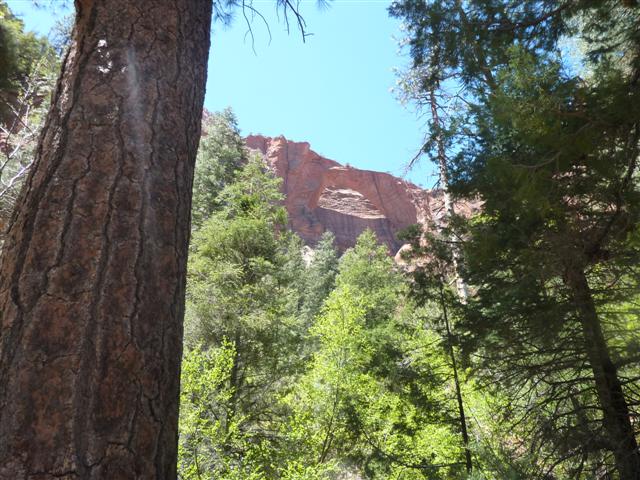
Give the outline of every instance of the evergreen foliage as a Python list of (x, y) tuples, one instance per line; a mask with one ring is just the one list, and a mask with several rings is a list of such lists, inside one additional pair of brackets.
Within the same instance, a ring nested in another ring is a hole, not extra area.
[(304, 293), (304, 312), (309, 322), (319, 313), (324, 301), (333, 289), (335, 285), (335, 279), (338, 269), (338, 254), (334, 244), (335, 240), (334, 234), (327, 230), (321, 237), (316, 247), (306, 275), (307, 280)]
[[(394, 2), (390, 11), (406, 21), (413, 65), (405, 80), (407, 96), (425, 107), (437, 92), (437, 110), (450, 112), (444, 124), (427, 135), (423, 151), (433, 154), (438, 136), (444, 136), (452, 191), (460, 197), (482, 201), (482, 212), (457, 231), (464, 250), (466, 281), (474, 288), (470, 301), (462, 310), (458, 327), (459, 337), (479, 380), (494, 387), (486, 391), (495, 398), (504, 393), (512, 405), (502, 420), (512, 425), (513, 437), (503, 443), (513, 459), (529, 457), (526, 478), (551, 475), (561, 478), (604, 478), (637, 479), (640, 471), (636, 426), (638, 358), (626, 354), (638, 341), (625, 333), (630, 317), (610, 315), (637, 299), (637, 236), (640, 201), (637, 181), (640, 107), (638, 97), (640, 12), (635, 2), (510, 2), (419, 2), (408, 0)], [(577, 62), (568, 59), (562, 43), (569, 39), (582, 47), (584, 53)]]
[(404, 283), (383, 246), (378, 245), (373, 233), (369, 231), (362, 234), (355, 247), (344, 254), (341, 260), (335, 287), (309, 333), (318, 340), (318, 348), (291, 401), (297, 406), (296, 423), (301, 441), (305, 439), (309, 455), (304, 464), (326, 464), (335, 470), (373, 478), (456, 478), (462, 465), (454, 460), (459, 452), (450, 415), (451, 400), (443, 388), (444, 380), (439, 370), (446, 367), (438, 353), (423, 349), (424, 344), (433, 341), (433, 332), (424, 329), (423, 318), (410, 303), (404, 304)]
[[(292, 271), (302, 266), (301, 245), (284, 228), (286, 215), (281, 205), (280, 180), (265, 168), (262, 159), (253, 157), (237, 173), (234, 180), (221, 190), (215, 201), (219, 206), (194, 234), (189, 264), (188, 310), (186, 327), (187, 365), (183, 377), (185, 385), (206, 385), (207, 404), (201, 405), (200, 395), (182, 395), (183, 410), (206, 420), (201, 426), (187, 420), (181, 424), (182, 474), (185, 478), (197, 478), (205, 474), (217, 478), (275, 478), (280, 467), (272, 457), (284, 449), (282, 433), (287, 409), (280, 399), (289, 387), (292, 377), (300, 370), (302, 325), (299, 295), (296, 285), (300, 274)], [(220, 382), (206, 380), (212, 369), (219, 371)], [(200, 463), (199, 456), (207, 457), (207, 464)], [(211, 135), (226, 135), (223, 129)]]
[(218, 198), (224, 187), (232, 182), (239, 169), (247, 162), (248, 157), (245, 145), (240, 133), (235, 115), (228, 107), (225, 111), (205, 115), (203, 119), (203, 133), (199, 147), (194, 178), (192, 204), (192, 224), (196, 229), (216, 211), (222, 207), (222, 200)]

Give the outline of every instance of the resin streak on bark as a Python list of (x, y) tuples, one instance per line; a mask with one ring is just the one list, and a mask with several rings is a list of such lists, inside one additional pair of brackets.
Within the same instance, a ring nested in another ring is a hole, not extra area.
[(31, 173), (10, 226), (0, 269), (0, 478), (167, 479), (176, 478), (177, 420), (186, 260), (193, 165), (199, 137), (209, 43), (211, 2), (206, 0), (88, 1), (76, 1), (77, 15), (73, 45), (66, 58)]

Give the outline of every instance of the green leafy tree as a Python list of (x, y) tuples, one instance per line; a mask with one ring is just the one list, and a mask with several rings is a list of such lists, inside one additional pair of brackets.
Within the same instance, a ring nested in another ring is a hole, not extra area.
[(211, 114), (205, 113), (202, 126), (203, 132), (198, 151), (194, 176), (192, 206), (192, 225), (197, 228), (217, 210), (222, 207), (222, 201), (219, 197), (224, 187), (233, 182), (238, 171), (247, 162), (248, 156), (244, 141), (241, 136), (236, 117), (231, 109), (227, 107), (224, 111)]
[[(391, 12), (405, 19), (413, 61), (411, 95), (425, 104), (433, 91), (455, 90), (465, 112), (434, 131), (447, 141), (453, 192), (483, 201), (483, 213), (469, 224), (465, 245), (467, 276), (476, 293), (465, 312), (466, 343), (480, 354), (485, 375), (509, 390), (522, 429), (520, 441), (540, 454), (536, 463), (544, 470), (574, 478), (615, 470), (621, 479), (638, 479), (640, 460), (633, 417), (638, 395), (631, 386), (634, 375), (616, 337), (621, 326), (607, 312), (637, 295), (636, 271), (637, 247), (631, 240), (638, 228), (637, 154), (638, 150), (639, 9), (635, 2), (511, 2), (416, 2), (410, 0), (394, 2)], [(565, 60), (560, 41), (570, 35), (585, 50), (578, 67)], [(426, 150), (437, 148), (438, 142), (430, 142)]]
[(355, 247), (344, 254), (341, 260), (335, 287), (310, 331), (319, 345), (308, 370), (290, 399), (296, 410), (293, 432), (299, 442), (304, 442), (305, 465), (323, 465), (328, 469), (373, 478), (457, 478), (464, 463), (459, 461), (460, 448), (455, 439), (455, 427), (450, 416), (451, 400), (442, 388), (444, 381), (440, 369), (446, 367), (441, 356), (434, 350), (425, 349), (423, 345), (433, 342), (435, 334), (424, 328), (424, 318), (406, 300), (404, 283), (384, 248), (378, 244), (374, 234), (368, 230), (359, 238)]
[(309, 265), (306, 277), (304, 299), (304, 312), (309, 322), (319, 313), (323, 303), (334, 288), (335, 284), (335, 280), (338, 270), (338, 256), (335, 244), (335, 236), (331, 231), (324, 232), (314, 250), (313, 257)]
[[(468, 297), (467, 287), (459, 272), (459, 248), (451, 248), (451, 240), (455, 235), (442, 235), (442, 231), (451, 233), (451, 226), (443, 228), (441, 232), (427, 234), (420, 225), (414, 225), (399, 233), (399, 238), (409, 242), (410, 248), (403, 253), (405, 260), (415, 265), (406, 272), (410, 280), (410, 293), (419, 305), (431, 305), (433, 313), (437, 312), (437, 321), (432, 324), (441, 336), (443, 346), (449, 359), (458, 410), (458, 415), (462, 444), (465, 450), (465, 465), (468, 474), (473, 470), (469, 430), (462, 391), (462, 384), (457, 355), (455, 349), (457, 343), (454, 333), (455, 329), (454, 316), (460, 306), (466, 304)], [(448, 287), (450, 277), (456, 285), (456, 295), (454, 296)]]
[(226, 406), (233, 395), (230, 379), (235, 355), (235, 348), (228, 342), (224, 342), (218, 347), (211, 347), (204, 349), (200, 346), (195, 346), (186, 352), (182, 362), (180, 404), (181, 404), (179, 430), (180, 434), (178, 470), (182, 479), (189, 480), (214, 479), (219, 464), (226, 462), (220, 447), (229, 442), (237, 426), (227, 423)]
[[(286, 214), (281, 204), (280, 180), (266, 169), (262, 159), (253, 157), (237, 172), (235, 181), (226, 186), (215, 200), (221, 205), (202, 225), (194, 235), (189, 263), (187, 345), (210, 349), (231, 348), (233, 352), (224, 382), (210, 387), (220, 401), (205, 403), (206, 417), (219, 419), (212, 429), (204, 426), (196, 434), (188, 432), (195, 427), (186, 418), (181, 436), (185, 454), (194, 449), (209, 458), (206, 471), (214, 478), (277, 478), (281, 466), (276, 457), (280, 451), (286, 451), (286, 438), (280, 428), (287, 416), (287, 410), (280, 399), (301, 367), (299, 354), (303, 327), (299, 315), (300, 302), (293, 265), (302, 265), (300, 243), (291, 239), (291, 234), (284, 229)], [(195, 457), (186, 456), (181, 464), (186, 471), (196, 470)], [(208, 367), (204, 365), (200, 373), (206, 376), (209, 368), (223, 368), (213, 364)], [(192, 437), (200, 442), (192, 446)], [(182, 401), (201, 402), (196, 399)]]

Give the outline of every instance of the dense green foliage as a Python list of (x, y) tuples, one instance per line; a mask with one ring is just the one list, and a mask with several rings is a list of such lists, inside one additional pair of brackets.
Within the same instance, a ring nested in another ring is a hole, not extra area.
[[(194, 468), (200, 456), (208, 458), (210, 478), (253, 478), (248, 475), (266, 475), (272, 468), (267, 460), (279, 443), (277, 432), (283, 421), (283, 407), (278, 399), (284, 384), (300, 367), (297, 361), (302, 331), (298, 311), (298, 293), (294, 285), (296, 278), (291, 268), (292, 256), (301, 256), (299, 245), (291, 249), (290, 234), (283, 228), (286, 218), (280, 202), (279, 183), (264, 167), (260, 159), (253, 158), (238, 171), (236, 179), (221, 191), (218, 200), (219, 206), (194, 234), (189, 264), (189, 280), (187, 326), (187, 344), (194, 346), (185, 359), (195, 363), (193, 374), (209, 375), (209, 364), (218, 369), (219, 382), (207, 384), (209, 401), (205, 413), (209, 423), (196, 431), (182, 447), (184, 452), (193, 452), (182, 459), (186, 471)], [(197, 404), (198, 396), (183, 397), (183, 409), (191, 411), (202, 407)], [(187, 371), (184, 381), (188, 384), (201, 382)]]
[(591, 479), (636, 480), (640, 477), (639, 425), (640, 325), (638, 318), (640, 239), (640, 187), (638, 169), (640, 149), (640, 8), (635, 1), (399, 0), (391, 3), (390, 14), (403, 19), (412, 65), (402, 78), (403, 97), (428, 113), (429, 121), (422, 152), (438, 163), (443, 190), (454, 197), (461, 215), (451, 208), (425, 232), (415, 227), (405, 233), (412, 267), (401, 271), (367, 231), (339, 259), (327, 234), (305, 264), (300, 240), (287, 231), (278, 185), (259, 160), (245, 160), (233, 116), (223, 117), (231, 132), (213, 152), (208, 162), (225, 168), (199, 169), (206, 213), (197, 220), (190, 266), (188, 339), (183, 382), (182, 471), (183, 478), (382, 479)]
[(327, 231), (321, 237), (315, 249), (312, 260), (306, 273), (306, 278), (303, 295), (304, 311), (309, 323), (320, 311), (323, 303), (335, 286), (335, 279), (338, 268), (338, 254), (334, 246), (335, 238), (332, 232)]
[(341, 259), (335, 288), (326, 300), (323, 310), (309, 331), (319, 344), (292, 398), (296, 406), (297, 431), (308, 455), (305, 465), (315, 462), (333, 465), (338, 470), (351, 470), (369, 478), (446, 478), (458, 470), (459, 450), (450, 413), (451, 407), (444, 385), (442, 358), (435, 352), (420, 348), (433, 339), (432, 333), (424, 329), (424, 319), (410, 302), (406, 303), (404, 280), (395, 269), (384, 247), (378, 245), (372, 232), (364, 232), (355, 247), (345, 253)]
[(229, 108), (222, 112), (210, 114), (205, 114), (202, 124), (203, 131), (199, 147), (194, 178), (192, 204), (192, 223), (196, 229), (216, 210), (220, 208), (221, 204), (218, 198), (223, 188), (233, 181), (237, 172), (247, 160), (247, 153), (241, 137), (235, 116)]
[[(423, 2), (408, 0), (394, 2), (391, 12), (405, 20), (414, 64), (403, 80), (407, 97), (436, 113), (443, 112), (426, 137), (424, 151), (435, 158), (438, 147), (445, 145), (451, 191), (468, 200), (482, 200), (482, 212), (468, 221), (453, 222), (465, 253), (464, 276), (474, 290), (469, 302), (458, 307), (456, 331), (477, 379), (488, 385), (487, 395), (510, 401), (502, 421), (513, 427), (503, 446), (525, 477), (637, 479), (640, 471), (637, 419), (639, 398), (636, 385), (640, 372), (637, 350), (639, 322), (633, 312), (638, 298), (637, 246), (640, 194), (638, 185), (640, 40), (640, 10), (636, 2), (592, 1), (550, 2), (474, 1)], [(427, 286), (433, 272), (420, 268), (415, 281)], [(450, 265), (451, 249), (446, 246), (435, 250)]]
[[(346, 474), (371, 478), (462, 478), (464, 465), (455, 400), (451, 390), (451, 368), (426, 308), (419, 308), (408, 298), (405, 278), (371, 232), (364, 232), (355, 247), (338, 259), (331, 234), (325, 234), (305, 263), (301, 241), (288, 231), (278, 181), (258, 157), (237, 163), (240, 156), (226, 154), (238, 145), (234, 116), (226, 111), (216, 129), (209, 131), (196, 171), (211, 185), (226, 185), (213, 197), (201, 196), (208, 212), (202, 223), (195, 223), (189, 266), (188, 301), (181, 401), (180, 473), (183, 478), (242, 478), (327, 479)], [(231, 175), (216, 166), (229, 157), (235, 166)]]

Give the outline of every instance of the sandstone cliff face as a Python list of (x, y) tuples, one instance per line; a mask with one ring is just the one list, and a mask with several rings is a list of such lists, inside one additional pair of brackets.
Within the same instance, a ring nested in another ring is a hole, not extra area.
[(329, 230), (335, 234), (337, 247), (342, 250), (353, 246), (358, 236), (367, 228), (374, 231), (380, 242), (387, 245), (391, 254), (395, 254), (403, 245), (394, 235), (400, 230), (416, 223), (428, 225), (437, 220), (443, 211), (441, 192), (424, 190), (410, 183), (386, 173), (363, 170), (341, 165), (314, 152), (306, 142), (292, 142), (283, 137), (272, 138), (255, 135), (247, 137), (246, 142), (248, 147), (261, 153), (269, 166), (283, 179), (283, 192), (286, 196), (285, 204), (289, 215), (291, 228), (300, 235), (307, 244), (314, 246), (324, 231)]

